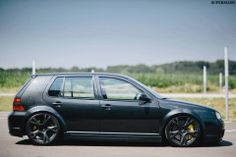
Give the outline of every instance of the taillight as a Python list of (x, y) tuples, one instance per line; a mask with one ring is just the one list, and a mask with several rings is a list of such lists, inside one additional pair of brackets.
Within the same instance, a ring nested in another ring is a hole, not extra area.
[(23, 105), (13, 105), (13, 111), (24, 111), (25, 110)]
[(14, 103), (21, 103), (21, 99), (19, 98), (14, 98)]
[(13, 105), (13, 111), (24, 111), (25, 109), (23, 105), (21, 103), (21, 99), (19, 98), (14, 98)]

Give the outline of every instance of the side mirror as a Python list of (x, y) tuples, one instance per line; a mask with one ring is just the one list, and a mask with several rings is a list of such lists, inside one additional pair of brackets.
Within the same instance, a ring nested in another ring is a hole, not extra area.
[(151, 100), (146, 94), (142, 93), (141, 93), (137, 95), (137, 99), (141, 101), (148, 102), (152, 101)]

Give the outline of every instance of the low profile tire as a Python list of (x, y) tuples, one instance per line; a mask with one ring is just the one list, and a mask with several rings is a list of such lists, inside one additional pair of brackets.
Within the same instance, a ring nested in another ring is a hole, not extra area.
[(165, 128), (165, 136), (168, 142), (173, 146), (186, 147), (196, 145), (200, 141), (201, 129), (199, 122), (194, 118), (190, 116), (185, 115), (183, 116), (177, 116), (171, 119), (170, 119)]
[(57, 118), (51, 114), (47, 113), (37, 113), (29, 118), (26, 124), (26, 132), (29, 138), (34, 144), (39, 145), (49, 145), (54, 143), (59, 139), (61, 130), (59, 122)]

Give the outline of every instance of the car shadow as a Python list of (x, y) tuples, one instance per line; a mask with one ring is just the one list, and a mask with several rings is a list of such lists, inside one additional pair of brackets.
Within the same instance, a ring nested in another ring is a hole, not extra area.
[[(118, 146), (116, 147), (120, 146), (139, 147), (171, 147), (171, 146), (165, 143), (161, 142), (143, 142), (137, 141), (139, 142), (129, 141), (122, 141), (100, 140), (87, 140), (69, 139), (66, 139), (62, 140), (53, 145), (49, 145), (52, 146), (70, 146), (68, 145), (75, 146)], [(203, 144), (195, 146), (191, 146), (194, 147), (226, 147), (231, 146), (234, 144), (231, 142), (226, 140), (222, 140), (219, 144), (215, 145)], [(29, 139), (26, 139), (16, 142), (17, 145), (33, 145), (31, 141)]]
[(210, 145), (205, 144), (197, 146), (198, 147), (224, 147), (231, 146), (234, 144), (231, 142), (226, 140), (222, 140), (219, 144), (208, 144)]

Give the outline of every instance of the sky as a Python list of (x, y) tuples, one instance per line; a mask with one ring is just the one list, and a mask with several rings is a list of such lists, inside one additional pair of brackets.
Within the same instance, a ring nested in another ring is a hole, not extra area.
[(207, 61), (214, 61), (218, 59), (223, 59), (224, 46), (228, 46), (229, 58), (236, 61), (236, 4), (212, 4), (212, 0), (165, 0), (161, 1), (155, 0), (69, 0), (0, 0), (0, 67), (5, 68), (17, 68), (30, 67), (34, 58), (36, 62), (36, 67), (62, 67), (69, 68), (73, 66), (86, 67), (94, 66), (103, 68), (109, 65), (113, 65), (126, 64), (130, 65), (141, 64), (153, 65), (187, 60), (192, 61), (202, 60)]

